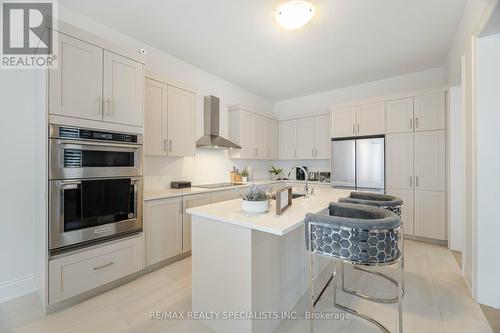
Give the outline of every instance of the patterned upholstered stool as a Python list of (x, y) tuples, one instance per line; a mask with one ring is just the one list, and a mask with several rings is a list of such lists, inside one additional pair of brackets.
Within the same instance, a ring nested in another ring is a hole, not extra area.
[(340, 309), (369, 321), (385, 332), (390, 331), (379, 322), (365, 314), (360, 313), (337, 302), (337, 272), (335, 263), (350, 264), (355, 266), (380, 266), (398, 264), (398, 302), (398, 331), (402, 333), (402, 303), (403, 293), (402, 289), (403, 269), (401, 258), (401, 235), (400, 231), (401, 223), (399, 216), (393, 212), (372, 206), (343, 203), (331, 203), (327, 211), (316, 214), (307, 214), (305, 219), (306, 247), (309, 252), (310, 264), (310, 278), (311, 312), (315, 304), (314, 287), (314, 256), (318, 255), (334, 259), (333, 287), (334, 291), (334, 305)]
[[(377, 193), (359, 192), (351, 192), (349, 196), (350, 197), (340, 198), (339, 202), (358, 204), (373, 206), (387, 210), (395, 213), (401, 217), (401, 209), (403, 202), (401, 199), (395, 196), (381, 194)], [(346, 288), (344, 281), (344, 268), (341, 264), (342, 288), (344, 292), (372, 301), (382, 303), (394, 303), (398, 302), (398, 296), (391, 298), (379, 298), (368, 295)], [(388, 275), (361, 267), (355, 265), (354, 269), (377, 275), (389, 281), (398, 287), (398, 283), (395, 279)], [(401, 238), (401, 260), (404, 270), (404, 236), (404, 221), (402, 221), (400, 230)], [(404, 283), (402, 289), (404, 294)]]

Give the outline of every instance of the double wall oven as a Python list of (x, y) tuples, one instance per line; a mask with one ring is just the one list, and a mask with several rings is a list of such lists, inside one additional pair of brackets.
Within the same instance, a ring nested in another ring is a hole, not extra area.
[(142, 135), (122, 133), (55, 125), (50, 125), (49, 134), (49, 248), (51, 255), (142, 231)]

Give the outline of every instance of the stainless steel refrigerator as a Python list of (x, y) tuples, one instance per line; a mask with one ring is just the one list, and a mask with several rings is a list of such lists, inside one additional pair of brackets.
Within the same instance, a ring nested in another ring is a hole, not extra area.
[(332, 186), (356, 189), (363, 189), (379, 191), (383, 191), (385, 186), (385, 140), (384, 136), (376, 136), (378, 137), (332, 139), (331, 146), (331, 168)]

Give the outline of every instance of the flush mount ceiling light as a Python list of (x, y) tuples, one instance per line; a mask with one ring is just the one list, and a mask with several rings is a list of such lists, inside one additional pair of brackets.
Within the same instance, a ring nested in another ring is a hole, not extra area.
[(278, 24), (284, 28), (290, 30), (295, 30), (300, 28), (307, 24), (315, 15), (315, 11), (313, 6), (310, 2), (306, 1), (298, 0), (293, 0), (285, 3), (278, 7), (275, 14)]

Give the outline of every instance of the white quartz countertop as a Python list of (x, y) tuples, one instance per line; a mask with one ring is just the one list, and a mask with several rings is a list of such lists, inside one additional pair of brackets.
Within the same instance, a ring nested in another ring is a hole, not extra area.
[(292, 205), (284, 211), (282, 215), (276, 215), (276, 209), (275, 200), (271, 201), (271, 206), (269, 212), (261, 214), (252, 214), (241, 211), (241, 199), (232, 200), (188, 209), (186, 212), (193, 215), (220, 221), (226, 223), (256, 230), (281, 236), (284, 235), (298, 227), (303, 223), (306, 214), (319, 212), (328, 206), (330, 202), (336, 202), (340, 198), (350, 195), (351, 190), (336, 189), (325, 187), (319, 187), (315, 190), (315, 194), (307, 198), (303, 197), (294, 199)]
[[(299, 185), (306, 183), (304, 181), (290, 180), (283, 181), (269, 180), (257, 180), (237, 186), (225, 187), (221, 188), (209, 189), (194, 187), (183, 189), (173, 189), (169, 188), (154, 190), (144, 190), (144, 199), (145, 201), (161, 199), (195, 194), (206, 193), (243, 188), (248, 186), (251, 184), (263, 185), (264, 184), (287, 183), (291, 183)], [(316, 181), (310, 181), (309, 184), (314, 185), (318, 185), (326, 187), (330, 187), (330, 183), (324, 183)]]

